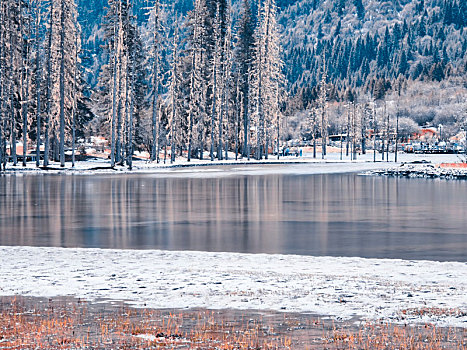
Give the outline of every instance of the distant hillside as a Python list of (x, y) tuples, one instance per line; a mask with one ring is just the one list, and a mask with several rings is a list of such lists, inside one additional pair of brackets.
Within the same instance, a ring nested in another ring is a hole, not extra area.
[(284, 32), (283, 38), (284, 56), (287, 78), (293, 89), (310, 84), (314, 85), (319, 78), (322, 58), (326, 57), (327, 71), (330, 81), (342, 86), (358, 87), (368, 83), (368, 77), (394, 79), (400, 74), (407, 78), (441, 80), (448, 76), (465, 74), (467, 62), (466, 56), (467, 40), (467, 2), (463, 0), (395, 0), (391, 1), (379, 0), (301, 0), (283, 8), (280, 19)]
[[(320, 75), (322, 57), (326, 57), (327, 71), (330, 81), (342, 86), (358, 87), (368, 82), (368, 77), (381, 77), (394, 80), (400, 73), (407, 78), (418, 79), (428, 78), (439, 81), (450, 75), (465, 75), (467, 63), (466, 53), (467, 45), (467, 2), (463, 0), (319, 0), (278, 0), (277, 5), (280, 10), (280, 22), (283, 32), (283, 45), (286, 76), (293, 93), (302, 86), (315, 85)], [(82, 24), (86, 55), (100, 55), (100, 46), (103, 40), (98, 26), (105, 12), (106, 0), (95, 0), (89, 1), (79, 0), (80, 20)], [(144, 21), (147, 1), (139, 0), (134, 2), (139, 22)], [(180, 13), (185, 13), (192, 8), (192, 0), (179, 0), (174, 5)], [(92, 66), (91, 75), (97, 74), (92, 71), (100, 66), (88, 62), (88, 67)], [(95, 78), (90, 78), (91, 85), (95, 84)]]
[[(288, 100), (286, 113), (297, 119), (296, 125), (300, 125), (303, 112), (317, 99), (317, 84), (323, 73), (323, 59), (325, 59), (327, 79), (329, 86), (328, 100), (344, 103), (351, 95), (366, 99), (393, 99), (396, 80), (404, 82), (404, 98), (399, 99), (400, 107), (406, 116), (420, 125), (440, 123), (451, 126), (453, 133), (464, 124), (467, 89), (467, 1), (460, 0), (277, 0), (282, 36), (284, 71), (286, 77)], [(83, 51), (86, 79), (91, 89), (95, 86), (102, 66), (106, 61), (101, 46), (103, 42), (103, 32), (100, 25), (105, 12), (106, 0), (79, 1), (80, 20), (83, 30)], [(192, 0), (178, 0), (166, 4), (185, 15), (193, 6)], [(146, 21), (147, 0), (136, 0), (134, 4), (139, 24)], [(234, 0), (232, 4), (235, 33), (240, 7), (240, 0)], [(340, 111), (330, 109), (330, 119), (338, 118)], [(296, 126), (292, 132), (295, 137), (299, 137), (301, 127)], [(252, 4), (253, 15), (257, 10), (257, 2)], [(435, 91), (444, 91), (441, 95)]]

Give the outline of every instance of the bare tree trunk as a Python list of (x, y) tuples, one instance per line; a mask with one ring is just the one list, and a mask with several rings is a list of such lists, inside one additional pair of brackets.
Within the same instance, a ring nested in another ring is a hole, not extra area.
[[(190, 162), (191, 160), (192, 147), (193, 139), (193, 106), (190, 107), (189, 117), (189, 121), (188, 138), (188, 142), (187, 161)], [(191, 92), (190, 101), (191, 100), (193, 104), (193, 102), (192, 98), (194, 98), (194, 96)], [(191, 87), (191, 91), (193, 90), (193, 83), (192, 81)]]
[(344, 159), (343, 158), (343, 142), (342, 133), (343, 131), (341, 127), (340, 144), (340, 160)]
[(382, 125), (381, 145), (382, 161), (384, 161), (385, 155), (385, 144), (384, 125), (386, 118), (385, 120), (386, 108), (386, 104), (384, 101), (384, 106), (382, 120), (383, 124)]
[(113, 51), (114, 49), (113, 60), (113, 78), (112, 109), (111, 132), (111, 167), (115, 167), (115, 132), (117, 113), (117, 77), (119, 54), (117, 51), (118, 47), (118, 40), (117, 35), (119, 31), (117, 28), (117, 18), (115, 18), (114, 29), (114, 44)]
[(376, 110), (376, 102), (374, 102), (373, 105), (373, 161), (376, 162), (376, 151), (377, 153), (376, 145), (377, 129)]
[(121, 151), (122, 155), (121, 160), (121, 165), (124, 166), (126, 162), (128, 165), (128, 159), (129, 151), (128, 147), (129, 133), (128, 135), (129, 129), (129, 124), (130, 104), (129, 106), (130, 98), (130, 91), (129, 91), (131, 83), (130, 80), (131, 80), (130, 76), (131, 74), (129, 61), (127, 61), (125, 77), (125, 94), (123, 120), (122, 140)]
[(395, 161), (397, 164), (398, 160), (398, 147), (399, 129), (399, 110), (397, 110), (396, 119), (396, 127), (395, 144)]
[[(160, 122), (158, 122), (157, 125), (156, 145), (156, 160), (158, 164), (160, 161), (160, 126)], [(157, 106), (157, 113), (158, 113), (156, 117), (159, 121), (160, 106)], [(157, 102), (156, 103), (157, 105)]]
[(236, 109), (235, 118), (236, 116), (235, 123), (235, 159), (237, 162), (238, 158), (238, 153), (239, 133), (239, 117), (242, 111), (242, 106), (243, 100), (240, 95), (241, 95), (239, 87), (239, 75), (237, 75), (236, 92)]
[(128, 145), (128, 157), (127, 161), (129, 170), (132, 170), (133, 164), (133, 127), (134, 105), (134, 94), (135, 74), (136, 76), (135, 67), (135, 50), (132, 53), (132, 67), (130, 83), (130, 112), (129, 116), (128, 139), (127, 141)]
[(129, 118), (128, 143), (128, 158), (127, 162), (128, 164), (129, 170), (132, 170), (133, 166), (133, 125), (134, 107), (133, 84), (131, 85), (131, 89), (130, 114)]
[[(14, 54), (13, 49), (10, 54), (10, 82), (9, 91), (11, 120), (10, 125), (11, 132), (10, 133), (11, 142), (10, 145), (10, 154), (13, 160), (13, 166), (17, 166), (16, 143), (16, 124), (14, 100), (14, 62), (13, 58)], [(14, 29), (11, 26), (11, 21), (9, 21), (10, 25), (10, 48), (14, 48), (13, 37), (12, 33)], [(12, 15), (11, 6), (9, 15), (12, 19), (13, 14)]]
[[(3, 120), (2, 115), (3, 107), (2, 105), (1, 107), (3, 95), (0, 91), (0, 172), (2, 171), (2, 167), (4, 163), (4, 159), (3, 140)], [(1, 87), (1, 83), (0, 85), (0, 89), (1, 91), (2, 90)], [(1, 75), (1, 71), (0, 73)]]
[(76, 117), (78, 109), (77, 102), (77, 79), (78, 73), (77, 75), (78, 63), (78, 31), (76, 31), (75, 36), (75, 62), (73, 82), (73, 98), (72, 121), (72, 167), (75, 167), (75, 155), (76, 135)]
[(353, 116), (352, 137), (352, 142), (353, 156), (353, 160), (357, 160), (357, 148), (356, 150), (357, 142), (357, 122), (356, 107), (354, 102), (353, 107)]
[(243, 156), (247, 156), (249, 161), (249, 126), (248, 103), (248, 96), (245, 96), (244, 92), (242, 90), (242, 110), (243, 114), (244, 138), (243, 152)]
[[(247, 151), (247, 159), (249, 162), (251, 155), (251, 150), (250, 139), (248, 136)], [(248, 116), (247, 120), (248, 122), (247, 127), (248, 133), (250, 129), (250, 119)]]
[[(23, 157), (22, 164), (24, 168), (26, 166), (28, 142), (27, 143), (28, 124), (29, 102), (29, 88), (30, 76), (29, 72), (30, 56), (30, 45), (29, 40), (31, 32), (31, 22), (29, 12), (27, 18), (27, 24), (26, 28), (27, 32), (27, 44), (24, 46), (26, 51), (23, 55), (22, 64), (22, 70), (24, 74), (22, 77), (22, 84), (23, 88), (22, 97), (22, 105), (23, 127)], [(28, 0), (26, 4), (27, 6), (26, 11), (30, 12), (30, 4)]]
[(5, 115), (3, 122), (3, 141), (2, 145), (0, 145), (3, 149), (3, 169), (5, 170), (7, 162), (7, 154), (6, 150), (7, 142), (6, 138), (7, 122), (6, 116)]
[[(223, 128), (224, 108), (224, 100), (222, 95), (220, 99), (221, 101), (221, 106), (218, 131), (218, 137), (217, 154), (218, 160), (223, 160), (223, 132), (224, 132)], [(223, 73), (221, 76), (223, 77)], [(224, 84), (224, 82), (221, 83)], [(221, 88), (224, 89), (224, 87)]]
[(173, 96), (172, 114), (171, 133), (171, 138), (170, 136), (171, 144), (171, 164), (175, 162), (176, 156), (176, 139), (175, 135), (176, 131), (175, 121), (176, 115), (176, 111), (175, 100)]
[(225, 63), (224, 66), (224, 71), (225, 69), (224, 76), (223, 97), (223, 113), (225, 116), (226, 123), (224, 131), (224, 143), (223, 141), (225, 155), (224, 156), (224, 160), (228, 160), (229, 137), (229, 118), (228, 99), (227, 94), (230, 81), (229, 80), (228, 75), (229, 77), (229, 72), (227, 67), (227, 63)]
[(349, 104), (347, 106), (347, 127), (346, 144), (346, 155), (348, 158), (349, 154), (350, 138), (350, 101)]
[[(4, 78), (3, 74), (4, 70), (3, 67), (3, 47), (4, 43), (3, 38), (4, 27), (1, 27), (0, 30), (0, 172), (2, 171), (2, 167), (4, 163), (4, 158), (7, 156), (4, 152), (3, 144), (4, 136), (3, 111), (4, 107), (3, 100), (4, 102)], [(3, 2), (0, 2), (0, 23), (4, 23), (3, 8)]]
[(51, 56), (52, 48), (53, 24), (53, 6), (54, 2), (51, 0), (50, 7), (50, 13), (49, 26), (47, 56), (47, 102), (46, 115), (44, 136), (45, 142), (44, 159), (43, 163), (45, 167), (49, 165), (50, 139), (49, 135), (50, 121), (51, 109), (51, 105), (52, 73), (52, 60)]
[(279, 161), (280, 157), (280, 115), (278, 111), (277, 115), (276, 128), (277, 133), (276, 138), (277, 136), (277, 158)]
[(361, 112), (361, 139), (362, 137), (361, 144), (362, 154), (365, 155), (366, 153), (366, 112), (366, 108), (364, 108)]
[(201, 140), (200, 144), (199, 159), (202, 160), (204, 159), (204, 142), (205, 141)]
[(15, 112), (14, 108), (13, 91), (13, 83), (11, 80), (10, 92), (11, 98), (10, 96), (11, 104), (11, 126), (10, 124), (11, 132), (10, 156), (11, 155), (13, 162), (13, 166), (17, 165), (16, 144), (16, 127)]
[(121, 96), (122, 90), (122, 64), (120, 63), (118, 67), (118, 89), (117, 93), (118, 97), (117, 112), (116, 138), (116, 151), (115, 160), (118, 165), (121, 161), (121, 155), (122, 149), (121, 145), (122, 131), (122, 100)]
[(155, 160), (159, 163), (159, 150), (158, 113), (157, 103), (158, 95), (158, 55), (158, 44), (159, 16), (159, 4), (156, 0), (155, 7), (155, 19), (153, 31), (154, 39), (154, 44), (153, 51), (154, 49), (153, 76), (153, 88), (152, 111), (152, 144), (151, 161)]
[(325, 106), (324, 105), (320, 108), (322, 108), (322, 117), (321, 115), (322, 123), (322, 159), (325, 159), (327, 152), (326, 145), (327, 147), (327, 122), (325, 114), (326, 112)]
[(312, 110), (313, 116), (313, 130), (312, 134), (313, 140), (313, 158), (316, 159), (317, 157), (317, 152), (316, 135), (316, 110)]
[(214, 56), (213, 77), (213, 86), (212, 90), (213, 96), (212, 101), (211, 122), (211, 138), (210, 153), (210, 157), (211, 161), (214, 161), (214, 131), (215, 127), (216, 111), (216, 107), (217, 101), (216, 97), (217, 93), (217, 47)]
[[(389, 113), (387, 113), (387, 143), (386, 150), (387, 152), (386, 157), (386, 161), (389, 162), (389, 155), (390, 137), (390, 124)], [(385, 105), (385, 110), (386, 108), (386, 103)]]
[(229, 143), (229, 127), (228, 116), (228, 112), (226, 112), (227, 121), (224, 136), (225, 134), (224, 147), (224, 153), (225, 151), (224, 159), (227, 160), (229, 159), (228, 155)]
[(65, 39), (65, 0), (61, 0), (61, 16), (60, 39), (60, 102), (60, 166), (63, 167), (65, 166), (65, 155), (64, 151), (65, 131), (65, 111), (64, 107), (65, 99)]
[[(262, 70), (261, 63), (260, 63), (258, 83), (258, 90), (257, 113), (257, 123), (256, 128), (257, 128), (256, 132), (257, 136), (256, 143), (256, 159), (258, 160), (262, 159), (261, 149), (262, 145), (262, 137), (261, 133), (263, 129), (263, 124), (262, 122), (263, 118), (262, 103)], [(263, 62), (260, 54), (259, 62)]]
[(40, 154), (41, 132), (41, 84), (42, 76), (40, 54), (40, 37), (41, 13), (41, 9), (42, 1), (40, 0), (37, 2), (36, 17), (35, 40), (36, 54), (36, 107), (36, 167), (40, 167)]
[(171, 127), (171, 163), (175, 162), (176, 156), (176, 146), (177, 141), (176, 136), (177, 129), (176, 131), (177, 113), (176, 109), (177, 99), (177, 74), (178, 40), (178, 32), (176, 32), (174, 36), (173, 61), (173, 75), (171, 85), (172, 83), (171, 91), (172, 109), (171, 114), (172, 112)]

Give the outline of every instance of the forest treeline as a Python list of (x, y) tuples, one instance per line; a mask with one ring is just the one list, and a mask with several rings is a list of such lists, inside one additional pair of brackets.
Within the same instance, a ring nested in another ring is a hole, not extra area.
[[(347, 148), (367, 148), (371, 129), (373, 146), (387, 151), (391, 142), (398, 142), (423, 125), (444, 125), (445, 135), (453, 135), (466, 125), (466, 78), (467, 74), (466, 3), (461, 0), (298, 0), (294, 1), (208, 0), (151, 1), (133, 0), (86, 1), (62, 0), (1, 0), (0, 11), (0, 162), (4, 168), (7, 161), (25, 163), (27, 150), (34, 150), (37, 165), (48, 165), (52, 159), (63, 165), (69, 152), (74, 165), (76, 149), (92, 136), (104, 136), (109, 142), (111, 164), (132, 164), (132, 156), (136, 150), (149, 152), (152, 161), (168, 158), (173, 162), (179, 154), (191, 158), (226, 159), (230, 156), (264, 158), (272, 150), (279, 150), (279, 142), (298, 138), (321, 142), (324, 157), (329, 134), (346, 135)], [(16, 152), (17, 141), (24, 145), (21, 155)]]
[(37, 153), (36, 163), (40, 165), (40, 144), (45, 143), (44, 166), (52, 158), (64, 166), (67, 146), (71, 148), (73, 165), (77, 138), (90, 135), (107, 137), (110, 141), (111, 165), (126, 163), (131, 168), (134, 149), (150, 151), (151, 160), (159, 161), (161, 152), (169, 148), (171, 161), (179, 154), (187, 152), (189, 161), (193, 156), (202, 159), (208, 154), (211, 160), (227, 158), (232, 148), (249, 157), (252, 153), (257, 158), (267, 157), (269, 146), (279, 141), (280, 109), (284, 85), (276, 7), (273, 0), (265, 0), (258, 9), (258, 15), (253, 18), (248, 1), (244, 1), (238, 30), (233, 38), (230, 2), (223, 0), (196, 0), (192, 10), (184, 16), (168, 5), (157, 1), (146, 7), (147, 21), (139, 26), (131, 1), (110, 0), (100, 24), (103, 31), (105, 63), (100, 67), (97, 83), (90, 92), (83, 77), (86, 72), (81, 69), (81, 26), (78, 20), (76, 4), (71, 0), (39, 1), (2, 1), (2, 16), (9, 24), (2, 26), (1, 83), (2, 100), (1, 123), (2, 164), (9, 159), (17, 165), (16, 140), (22, 139), (24, 146), (21, 158), (25, 166), (27, 147), (33, 143)]

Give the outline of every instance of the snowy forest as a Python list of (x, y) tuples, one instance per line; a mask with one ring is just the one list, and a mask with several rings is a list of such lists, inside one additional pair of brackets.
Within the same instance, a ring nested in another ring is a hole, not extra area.
[(37, 167), (58, 161), (62, 167), (83, 157), (93, 138), (105, 139), (111, 166), (119, 164), (131, 167), (135, 152), (147, 152), (151, 161), (175, 161), (177, 157), (218, 160), (234, 157), (262, 159), (280, 151), (282, 143), (295, 139), (308, 141), (321, 144), (324, 158), (329, 135), (346, 135), (347, 152), (358, 143), (362, 151), (378, 142), (383, 152), (392, 143), (402, 142), (423, 126), (442, 126), (445, 139), (467, 128), (467, 6), (464, 0), (293, 0), (187, 0), (170, 1), (155, 0), (0, 0), (0, 165), (26, 163), (28, 154), (33, 154)]

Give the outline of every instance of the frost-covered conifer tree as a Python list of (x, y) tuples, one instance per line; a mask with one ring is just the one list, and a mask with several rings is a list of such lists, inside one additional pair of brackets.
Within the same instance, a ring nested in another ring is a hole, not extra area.
[(41, 117), (42, 111), (41, 107), (42, 83), (42, 72), (41, 49), (41, 41), (42, 13), (42, 0), (36, 0), (35, 3), (35, 46), (35, 63), (36, 75), (35, 79), (36, 101), (36, 166), (39, 167), (40, 165), (40, 156), (41, 134)]
[(173, 39), (173, 47), (171, 67), (169, 79), (169, 90), (170, 106), (169, 125), (170, 131), (169, 138), (170, 136), (171, 158), (171, 163), (175, 162), (176, 156), (176, 150), (179, 141), (177, 135), (179, 131), (179, 120), (178, 105), (179, 87), (180, 89), (178, 78), (179, 78), (177, 69), (178, 65), (179, 54), (178, 45), (178, 39), (179, 41), (177, 26), (175, 32)]
[[(75, 165), (75, 158), (76, 136), (76, 126), (78, 110), (77, 106), (78, 84), (78, 64), (75, 64), (73, 72), (73, 78), (72, 85), (73, 83), (72, 94), (72, 115), (71, 120), (72, 118), (71, 124), (72, 123), (71, 129), (72, 135), (72, 167), (76, 166)], [(79, 38), (79, 32), (75, 30), (75, 50), (74, 54), (75, 62), (78, 62), (79, 59), (78, 54), (79, 44), (78, 46)]]
[[(6, 155), (6, 149), (4, 148), (5, 132), (4, 116), (5, 114), (5, 106), (4, 102), (5, 96), (5, 90), (6, 78), (4, 75), (5, 70), (4, 55), (4, 48), (3, 50), (5, 44), (4, 40), (5, 34), (5, 27), (3, 24), (0, 28), (0, 172), (1, 172), (5, 163)], [(4, 1), (0, 1), (0, 23), (5, 23), (5, 15), (4, 17), (5, 6)]]
[(327, 79), (325, 59), (323, 61), (323, 66), (322, 75), (319, 87), (319, 92), (318, 101), (320, 113), (321, 123), (322, 155), (322, 159), (325, 159), (327, 152), (326, 146), (327, 146), (328, 127), (327, 112)]
[(189, 74), (190, 80), (190, 92), (188, 104), (188, 157), (190, 160), (194, 152), (202, 160), (206, 143), (205, 137), (209, 134), (208, 129), (210, 125), (208, 115), (212, 112), (209, 108), (208, 93), (211, 89), (210, 80), (210, 72), (212, 68), (210, 60), (210, 56), (211, 52), (209, 31), (211, 30), (210, 13), (207, 5), (206, 0), (196, 0), (194, 9), (189, 16), (190, 20), (191, 28), (188, 38), (190, 45), (190, 49), (189, 56), (191, 63)]
[(152, 137), (151, 160), (159, 162), (159, 125), (158, 104), (159, 82), (159, 70), (160, 72), (159, 64), (160, 56), (159, 58), (161, 40), (160, 39), (160, 29), (161, 13), (159, 1), (156, 0), (150, 12), (150, 21), (152, 21), (152, 37), (153, 43), (150, 52), (151, 59), (153, 60), (152, 67), (152, 107), (151, 105), (152, 113)]
[(220, 44), (221, 40), (219, 20), (219, 5), (217, 5), (216, 15), (214, 19), (213, 31), (214, 43), (214, 49), (212, 61), (211, 82), (211, 90), (212, 94), (211, 109), (210, 132), (210, 158), (212, 162), (214, 159), (214, 151), (215, 133), (216, 127), (218, 123), (218, 95), (219, 71), (221, 55), (221, 51)]
[(219, 95), (218, 99), (219, 107), (218, 136), (218, 147), (217, 154), (219, 161), (224, 158), (223, 153), (225, 150), (225, 158), (228, 158), (228, 129), (229, 125), (228, 120), (228, 92), (230, 88), (230, 82), (232, 62), (231, 43), (231, 16), (230, 1), (218, 1), (218, 13), (216, 17), (218, 34), (218, 39), (216, 43), (219, 57), (218, 88)]
[[(199, 141), (200, 134), (204, 134), (204, 111), (201, 103), (203, 96), (203, 82), (202, 77), (203, 41), (205, 34), (205, 27), (203, 22), (207, 16), (207, 9), (205, 0), (195, 0), (195, 4), (194, 9), (189, 16), (191, 23), (191, 31), (189, 55), (190, 62), (189, 81), (190, 86), (189, 89), (188, 114), (188, 149), (187, 160), (190, 161), (192, 156), (194, 143)], [(202, 146), (198, 145), (199, 149)]]
[(21, 65), (21, 84), (20, 91), (21, 95), (20, 99), (22, 120), (23, 154), (22, 161), (22, 165), (26, 166), (26, 159), (28, 144), (28, 119), (30, 95), (30, 77), (31, 55), (31, 5), (28, 0), (23, 3), (23, 1), (19, 1), (20, 7), (20, 17), (19, 15), (20, 30), (23, 37), (22, 48), (22, 52), (20, 61)]
[[(5, 112), (5, 106), (4, 101), (5, 97), (5, 93), (4, 86), (5, 88), (6, 79), (4, 75), (5, 70), (4, 55), (4, 48), (3, 50), (5, 44), (4, 40), (5, 34), (5, 27), (3, 24), (0, 28), (0, 172), (2, 171), (6, 157), (4, 146), (5, 132), (4, 116)], [(4, 24), (5, 18), (4, 14), (5, 8), (4, 1), (0, 1), (0, 23)]]
[[(79, 70), (80, 62), (79, 57), (75, 53), (80, 51), (80, 26), (77, 20), (77, 7), (75, 1), (65, 0), (50, 0), (50, 19), (49, 38), (48, 67), (47, 88), (50, 89), (47, 94), (48, 98), (47, 103), (50, 103), (47, 108), (46, 126), (52, 130), (53, 152), (55, 159), (60, 161), (61, 168), (65, 166), (65, 144), (70, 138), (70, 133), (68, 132), (72, 127), (73, 112), (75, 108), (74, 99), (74, 93), (75, 87), (80, 87), (75, 80), (79, 78), (75, 70)], [(58, 151), (56, 137), (57, 133), (59, 135), (58, 146)], [(46, 139), (46, 153), (48, 152), (48, 148)], [(46, 138), (50, 136), (46, 134)]]
[[(231, 42), (232, 38), (230, 12), (230, 2), (228, 8), (227, 20), (226, 21), (228, 26), (223, 41), (223, 45), (224, 57), (222, 73), (223, 74), (222, 81), (221, 123), (220, 142), (224, 147), (224, 159), (228, 160), (228, 153), (230, 140), (229, 136), (230, 120), (230, 110), (229, 108), (230, 102), (229, 98), (232, 87), (232, 76), (231, 72), (233, 63), (232, 46)], [(221, 153), (222, 155), (222, 148)]]
[(240, 110), (243, 129), (243, 141), (242, 154), (245, 158), (249, 153), (249, 136), (250, 132), (249, 127), (249, 108), (250, 86), (250, 72), (254, 54), (254, 25), (251, 10), (251, 6), (249, 0), (242, 0), (242, 13), (238, 27), (238, 40), (235, 49), (235, 62), (239, 93), (237, 95), (237, 104), (241, 103)]
[(268, 152), (267, 148), (270, 135), (271, 127), (275, 121), (277, 128), (279, 125), (279, 96), (283, 80), (282, 75), (282, 62), (280, 58), (280, 40), (277, 21), (276, 19), (277, 11), (274, 0), (265, 0), (259, 10), (259, 23), (255, 33), (255, 51), (254, 60), (250, 70), (251, 89), (250, 94), (250, 116), (254, 119), (256, 144), (256, 158), (260, 159)]
[(312, 104), (309, 108), (307, 115), (307, 123), (310, 130), (310, 133), (312, 138), (313, 154), (313, 158), (316, 158), (317, 154), (316, 146), (317, 130), (318, 129), (317, 110), (316, 106)]
[(65, 154), (64, 150), (65, 136), (65, 27), (66, 5), (64, 0), (60, 0), (60, 25), (59, 29), (60, 37), (59, 56), (60, 64), (60, 76), (59, 80), (60, 102), (60, 132), (60, 163), (61, 167), (65, 167)]
[(23, 32), (24, 28), (21, 19), (24, 14), (22, 10), (23, 6), (23, 1), (6, 1), (5, 15), (6, 23), (2, 23), (7, 32), (6, 37), (4, 41), (7, 46), (5, 48), (5, 61), (8, 61), (8, 77), (9, 123), (8, 127), (10, 143), (10, 154), (14, 167), (17, 163), (17, 155), (16, 151), (18, 118), (21, 114), (22, 88), (23, 59), (22, 55), (24, 42)]
[(103, 23), (106, 43), (105, 49), (109, 62), (103, 66), (99, 81), (94, 93), (95, 98), (94, 113), (107, 118), (101, 121), (105, 129), (110, 136), (111, 148), (110, 156), (112, 168), (116, 163), (123, 164), (128, 157), (129, 142), (133, 140), (133, 133), (130, 138), (127, 130), (133, 130), (134, 125), (129, 126), (131, 113), (141, 112), (140, 104), (142, 104), (141, 91), (141, 86), (135, 87), (140, 80), (139, 74), (142, 67), (142, 60), (143, 50), (139, 31), (135, 23), (132, 7), (128, 0), (111, 0)]
[(352, 93), (352, 89), (348, 88), (345, 93), (344, 98), (346, 102), (346, 114), (347, 118), (346, 129), (346, 156), (349, 156), (350, 148), (350, 140), (351, 124), (351, 120), (350, 113), (351, 107), (355, 100), (355, 96), (353, 92)]
[(50, 137), (49, 133), (52, 119), (51, 120), (52, 106), (52, 88), (53, 84), (52, 69), (52, 39), (54, 35), (54, 2), (51, 0), (49, 10), (49, 20), (47, 38), (47, 68), (46, 91), (46, 109), (45, 126), (44, 135), (45, 145), (43, 165), (48, 167), (49, 163), (50, 143)]

